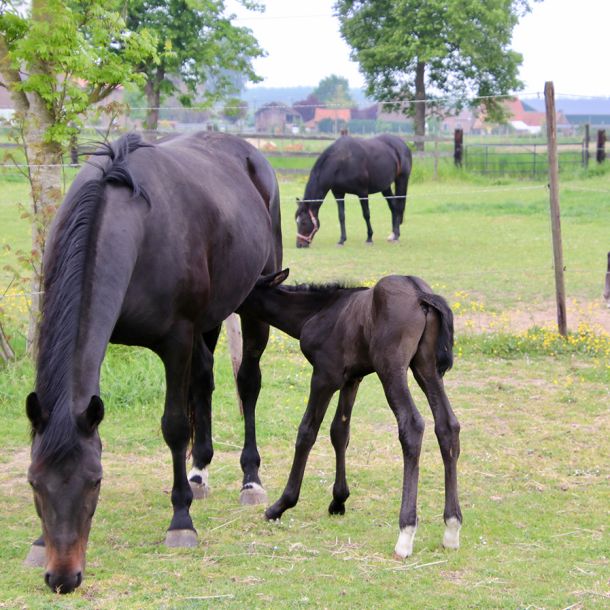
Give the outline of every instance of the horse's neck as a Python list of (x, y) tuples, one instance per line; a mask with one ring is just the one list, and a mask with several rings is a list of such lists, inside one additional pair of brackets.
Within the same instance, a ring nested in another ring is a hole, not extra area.
[(321, 204), (329, 190), (331, 187), (323, 183), (320, 172), (314, 169), (311, 174), (306, 186), (304, 197), (305, 202)]
[(246, 305), (262, 320), (295, 338), (300, 339), (302, 329), (305, 323), (314, 315), (318, 313), (328, 305), (336, 296), (315, 291), (290, 291), (279, 288), (257, 291), (246, 301)]

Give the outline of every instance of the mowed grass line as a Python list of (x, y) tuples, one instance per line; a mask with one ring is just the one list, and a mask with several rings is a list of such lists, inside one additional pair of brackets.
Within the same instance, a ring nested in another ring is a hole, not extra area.
[[(74, 595), (56, 601), (57, 607), (133, 608), (234, 607), (417, 607), (428, 608), (603, 607), (607, 588), (608, 550), (607, 538), (608, 377), (598, 379), (589, 373), (596, 365), (584, 357), (494, 359), (466, 352), (446, 378), (447, 390), (462, 425), (462, 454), (459, 467), (464, 526), (459, 552), (442, 550), (443, 471), (429, 410), (419, 390), (413, 393), (427, 424), (420, 470), (420, 520), (414, 555), (405, 562), (393, 560), (401, 487), (402, 463), (395, 423), (376, 378), (366, 378), (356, 402), (348, 458), (348, 478), (352, 492), (344, 518), (327, 516), (334, 474), (334, 456), (329, 440), (329, 412), (310, 459), (299, 504), (276, 525), (264, 521), (261, 507), (239, 507), (241, 425), (234, 397), (228, 354), (223, 340), (218, 349), (214, 419), (215, 457), (211, 471), (212, 496), (192, 507), (201, 545), (195, 550), (169, 550), (161, 544), (170, 516), (171, 465), (159, 426), (163, 393), (158, 362), (141, 350), (111, 347), (102, 382), (108, 412), (101, 429), (104, 446), (105, 481), (91, 536), (86, 581)], [(22, 413), (21, 387), (13, 387), (11, 397), (3, 395), (2, 440), (5, 450), (0, 469), (0, 508), (4, 533), (0, 550), (7, 566), (0, 575), (0, 602), (9, 607), (47, 608), (51, 599), (39, 570), (26, 570), (20, 563), (39, 528), (24, 475), (28, 460), (27, 425)], [(309, 372), (292, 345), (273, 340), (263, 361), (264, 385), (258, 408), (258, 435), (263, 462), (262, 475), (272, 501), (281, 493), (290, 466), (294, 440), (308, 386)], [(139, 382), (147, 377), (154, 381), (152, 389)], [(7, 429), (7, 419), (18, 422)]]

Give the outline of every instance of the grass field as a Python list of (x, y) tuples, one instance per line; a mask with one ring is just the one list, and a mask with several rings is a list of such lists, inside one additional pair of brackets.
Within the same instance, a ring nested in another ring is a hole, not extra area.
[[(576, 176), (562, 183), (561, 199), (570, 339), (559, 339), (554, 332), (553, 277), (547, 190), (543, 184), (462, 178), (447, 168), (436, 182), (421, 168), (413, 177), (400, 245), (385, 243), (391, 219), (384, 200), (374, 197), (371, 206), (375, 245), (365, 246), (365, 227), (355, 197), (346, 204), (348, 242), (337, 248), (336, 204), (329, 198), (321, 209), (321, 228), (310, 250), (295, 249), (294, 198), (303, 194), (305, 180), (281, 178), (285, 265), (291, 267), (291, 281), (343, 280), (369, 284), (389, 272), (420, 275), (449, 300), (457, 317), (456, 365), (446, 376), (447, 392), (462, 425), (462, 453), (458, 469), (464, 524), (459, 552), (442, 549), (443, 473), (430, 412), (417, 388), (414, 397), (427, 425), (420, 469), (419, 524), (413, 556), (403, 562), (394, 559), (402, 469), (396, 426), (377, 379), (365, 378), (357, 399), (347, 460), (351, 493), (345, 517), (327, 516), (335, 468), (327, 417), (309, 461), (300, 502), (278, 525), (264, 522), (262, 508), (238, 506), (242, 432), (224, 334), (217, 350), (214, 419), (215, 456), (211, 470), (212, 495), (191, 509), (201, 542), (197, 549), (171, 550), (161, 544), (170, 518), (170, 455), (159, 432), (164, 379), (158, 359), (143, 350), (112, 346), (104, 364), (101, 385), (107, 413), (102, 425), (104, 481), (90, 540), (86, 578), (81, 588), (63, 599), (49, 594), (39, 571), (23, 568), (22, 561), (39, 528), (26, 478), (29, 445), (23, 398), (33, 385), (33, 367), (24, 357), (0, 370), (0, 557), (0, 608), (596, 608), (610, 605), (608, 511), (610, 404), (610, 312), (601, 303), (610, 221), (610, 174)], [(263, 481), (273, 502), (281, 492), (290, 466), (296, 430), (305, 405), (310, 371), (295, 342), (274, 331), (263, 361), (263, 383), (257, 419)], [(29, 232), (14, 203), (27, 200), (24, 184), (3, 183), (0, 198), (0, 241), (10, 242), (14, 250), (2, 252), (2, 266), (13, 262), (15, 249), (28, 247)], [(11, 288), (2, 303), (3, 319), (19, 347), (26, 303)], [(0, 276), (0, 295), (11, 279), (5, 270)]]

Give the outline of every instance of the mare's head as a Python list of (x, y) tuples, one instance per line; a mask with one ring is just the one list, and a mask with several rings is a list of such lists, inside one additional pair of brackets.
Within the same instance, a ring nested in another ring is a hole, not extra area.
[(297, 210), (295, 216), (297, 227), (297, 237), (296, 244), (297, 248), (307, 248), (313, 240), (315, 233), (320, 229), (320, 223), (318, 217), (320, 207), (320, 203), (314, 203), (297, 198)]
[(32, 460), (28, 473), (28, 479), (33, 491), (36, 510), (41, 520), (46, 554), (45, 582), (54, 592), (69, 593), (81, 585), (85, 564), (85, 554), (93, 515), (97, 505), (102, 475), (101, 456), (101, 443), (97, 428), (104, 415), (103, 403), (99, 397), (93, 396), (88, 405), (79, 415), (66, 418), (61, 414), (54, 414), (45, 409), (36, 393), (31, 393), (26, 400), (26, 411), (32, 427)]

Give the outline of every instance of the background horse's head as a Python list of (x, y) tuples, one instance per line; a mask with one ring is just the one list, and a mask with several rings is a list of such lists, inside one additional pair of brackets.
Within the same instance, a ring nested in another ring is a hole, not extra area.
[(320, 223), (318, 217), (320, 207), (320, 203), (313, 203), (297, 198), (297, 210), (295, 216), (297, 227), (297, 237), (296, 244), (297, 248), (305, 248), (309, 246), (320, 227)]
[(101, 456), (101, 442), (97, 431), (105, 410), (99, 397), (93, 395), (86, 409), (74, 418), (71, 427), (53, 425), (53, 414), (46, 410), (34, 392), (27, 397), (26, 410), (32, 426), (32, 460), (28, 473), (28, 479), (33, 491), (36, 510), (41, 520), (46, 553), (45, 581), (52, 590), (62, 593), (69, 593), (81, 584), (85, 565), (85, 554), (92, 518), (97, 505), (102, 475)]

